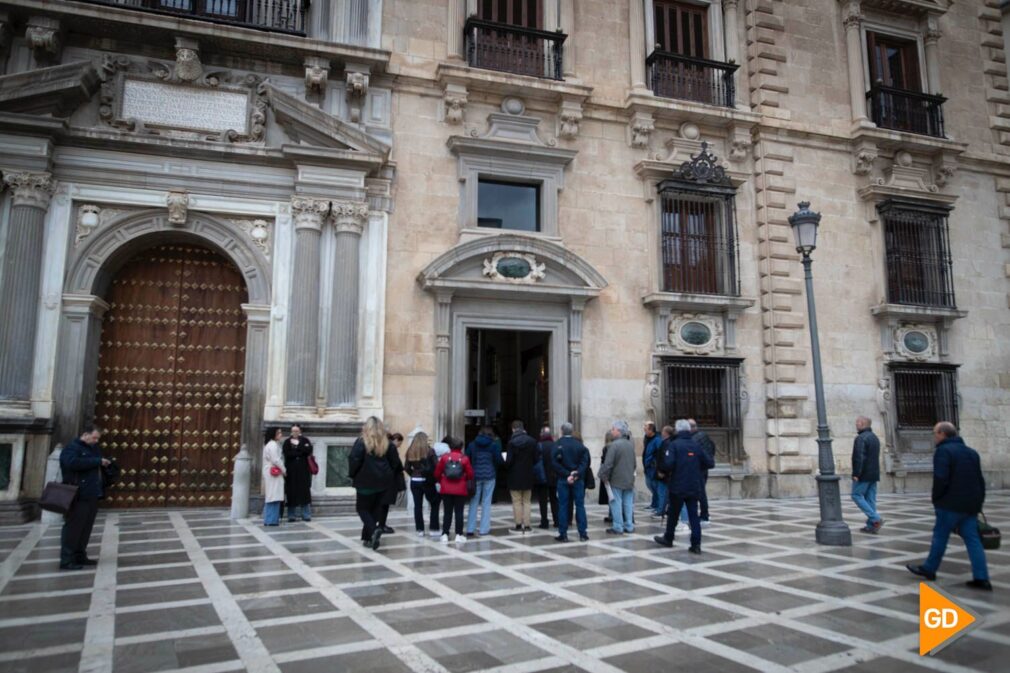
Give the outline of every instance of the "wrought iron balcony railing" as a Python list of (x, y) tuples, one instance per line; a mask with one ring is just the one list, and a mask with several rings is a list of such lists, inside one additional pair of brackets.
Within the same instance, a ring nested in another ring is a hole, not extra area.
[(464, 26), (467, 63), (472, 67), (555, 80), (563, 80), (563, 44), (567, 35), (561, 32), (552, 32), (487, 21), (471, 17)]
[(878, 84), (872, 86), (867, 94), (872, 119), (878, 127), (940, 138), (945, 138), (942, 105), (947, 99), (942, 96), (908, 91)]
[(653, 93), (658, 96), (698, 102), (706, 104), (732, 108), (735, 103), (735, 92), (734, 73), (740, 67), (736, 64), (684, 56), (670, 52), (655, 50), (648, 57), (646, 61), (649, 79)]
[(256, 29), (304, 35), (308, 0), (82, 0), (88, 3), (124, 7), (154, 13), (182, 16), (211, 22), (234, 25)]

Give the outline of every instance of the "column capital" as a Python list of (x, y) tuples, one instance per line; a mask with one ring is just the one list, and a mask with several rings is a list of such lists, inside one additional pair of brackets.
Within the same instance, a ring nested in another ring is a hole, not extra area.
[(348, 233), (361, 235), (368, 218), (369, 210), (367, 202), (361, 201), (333, 201), (331, 207), (331, 217), (336, 233)]
[(729, 10), (735, 11), (738, 6), (739, 0), (722, 0), (722, 6), (724, 11)]
[(864, 18), (861, 5), (861, 0), (839, 0), (844, 4), (842, 16), (843, 25), (847, 28), (858, 28), (861, 24)]
[(306, 228), (320, 231), (325, 217), (329, 212), (331, 204), (328, 200), (302, 196), (294, 196), (291, 201), (291, 206), (296, 230)]
[(43, 210), (47, 210), (52, 196), (55, 191), (56, 183), (51, 173), (14, 172), (4, 174), (4, 183), (13, 191), (13, 203), (14, 207), (22, 206), (39, 208)]

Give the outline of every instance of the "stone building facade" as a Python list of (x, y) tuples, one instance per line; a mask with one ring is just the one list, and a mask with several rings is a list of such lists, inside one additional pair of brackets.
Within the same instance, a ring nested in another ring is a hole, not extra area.
[(925, 488), (930, 468), (929, 423), (940, 417), (956, 419), (995, 487), (1006, 486), (1010, 465), (1010, 112), (1003, 21), (998, 0), (814, 0), (336, 0), (305, 5), (297, 0), (173, 2), (0, 0), (1, 302), (9, 319), (0, 325), (0, 507), (8, 520), (31, 515), (52, 450), (92, 417), (111, 430), (105, 447), (128, 469), (113, 506), (224, 505), (230, 501), (233, 455), (250, 446), (254, 476), (264, 426), (297, 421), (314, 441), (321, 468), (313, 489), (323, 504), (348, 495), (344, 456), (364, 416), (380, 414), (393, 429), (470, 435), (481, 422), (575, 423), (596, 456), (611, 418), (641, 422), (694, 415), (716, 440), (720, 450), (709, 490), (734, 497), (808, 495), (817, 469), (813, 391), (802, 272), (787, 218), (801, 200), (823, 214), (814, 269), (829, 414), (839, 471), (846, 472), (852, 419), (866, 413), (885, 442), (885, 488), (900, 491)]

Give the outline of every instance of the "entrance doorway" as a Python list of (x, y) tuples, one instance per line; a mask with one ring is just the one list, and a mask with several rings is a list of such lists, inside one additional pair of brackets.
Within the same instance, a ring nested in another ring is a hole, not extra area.
[(466, 407), (468, 415), (465, 436), (467, 443), (473, 439), (483, 424), (490, 425), (505, 444), (510, 436), (510, 425), (513, 420), (522, 420), (529, 434), (538, 437), (540, 427), (551, 421), (550, 394), (550, 365), (549, 358), (551, 332), (490, 329), (467, 329), (467, 370)]
[(247, 320), (241, 306), (248, 300), (244, 278), (233, 263), (209, 248), (185, 243), (155, 246), (134, 256), (115, 274), (106, 298), (110, 306), (102, 325), (96, 397), (96, 422), (106, 429), (103, 447), (122, 469), (120, 481), (103, 502), (114, 507), (159, 506), (224, 506), (230, 504), (232, 460), (240, 448)]

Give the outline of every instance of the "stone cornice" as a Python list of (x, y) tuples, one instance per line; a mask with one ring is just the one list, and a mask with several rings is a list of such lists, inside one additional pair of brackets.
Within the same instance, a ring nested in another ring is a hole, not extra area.
[(446, 143), (453, 155), (468, 154), (485, 155), (564, 166), (570, 163), (577, 154), (577, 151), (515, 142), (458, 136), (451, 136)]
[(748, 297), (721, 295), (708, 295), (666, 292), (653, 292), (642, 296), (642, 304), (651, 308), (663, 308), (671, 310), (688, 311), (708, 311), (733, 315), (737, 314), (755, 305), (756, 300)]
[(498, 95), (514, 95), (529, 99), (557, 101), (568, 99), (581, 102), (587, 99), (593, 91), (592, 87), (570, 82), (547, 79), (469, 67), (463, 64), (442, 62), (438, 64), (436, 71), (436, 80), (443, 87), (447, 84), (460, 84), (470, 91), (485, 91)]
[(51, 198), (55, 191), (55, 181), (51, 173), (21, 172), (5, 173), (2, 180), (13, 192), (13, 207), (34, 207), (44, 210), (48, 209)]

